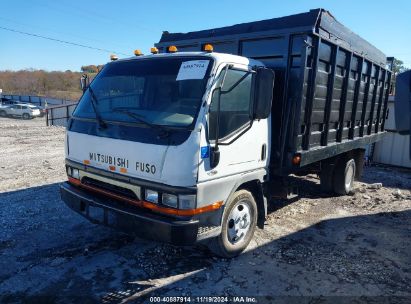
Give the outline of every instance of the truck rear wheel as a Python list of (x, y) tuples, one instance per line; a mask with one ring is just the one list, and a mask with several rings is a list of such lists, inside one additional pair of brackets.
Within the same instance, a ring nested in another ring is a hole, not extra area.
[(2, 110), (1, 112), (0, 110), (0, 116), (2, 117), (6, 117), (7, 115), (7, 113), (6, 112)]
[(343, 158), (337, 164), (334, 174), (334, 182), (333, 180), (334, 187), (334, 191), (338, 194), (342, 195), (346, 195), (353, 191), (355, 174), (356, 172), (356, 165), (354, 159), (349, 159), (347, 160)]
[(248, 190), (240, 190), (235, 192), (227, 204), (223, 214), (221, 234), (217, 237), (212, 239), (208, 245), (209, 249), (216, 255), (227, 258), (231, 258), (240, 254), (249, 244), (254, 234), (257, 220), (257, 206), (253, 196)]

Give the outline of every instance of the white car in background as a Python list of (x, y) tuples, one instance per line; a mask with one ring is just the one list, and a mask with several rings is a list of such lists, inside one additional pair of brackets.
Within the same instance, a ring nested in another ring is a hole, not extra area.
[(20, 117), (24, 119), (29, 119), (33, 118), (38, 117), (42, 114), (40, 110), (37, 106), (29, 104), (15, 104), (13, 105), (9, 105), (0, 107), (0, 116), (5, 117), (9, 116), (16, 117)]

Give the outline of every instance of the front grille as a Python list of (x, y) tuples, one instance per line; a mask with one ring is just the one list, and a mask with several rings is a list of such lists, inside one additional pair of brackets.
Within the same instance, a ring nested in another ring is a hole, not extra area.
[(137, 196), (132, 190), (118, 186), (107, 183), (88, 177), (85, 177), (81, 179), (83, 184), (98, 188), (104, 190), (108, 191), (114, 194), (120, 195), (128, 198), (133, 199), (140, 200)]

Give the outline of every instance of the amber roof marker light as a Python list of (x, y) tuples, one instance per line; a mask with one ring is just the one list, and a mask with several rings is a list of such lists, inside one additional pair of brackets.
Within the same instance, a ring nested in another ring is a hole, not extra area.
[(135, 49), (137, 50), (134, 50), (134, 55), (136, 56), (140, 56), (144, 55), (139, 49)]
[(213, 46), (210, 44), (205, 44), (203, 48), (204, 51), (209, 53), (213, 52)]
[(167, 49), (169, 54), (170, 53), (176, 53), (178, 50), (176, 46), (172, 45), (171, 47), (170, 45)]
[(155, 47), (151, 47), (150, 52), (153, 54), (158, 54), (159, 52), (159, 50)]

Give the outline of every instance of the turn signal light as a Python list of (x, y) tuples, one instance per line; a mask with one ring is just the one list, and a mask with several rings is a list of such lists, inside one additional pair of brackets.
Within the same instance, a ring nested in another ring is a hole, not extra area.
[(293, 156), (292, 160), (292, 164), (296, 166), (300, 165), (301, 161), (301, 155), (297, 154)]
[(137, 56), (142, 56), (143, 54), (140, 50), (136, 49), (134, 52), (134, 55)]
[(203, 48), (204, 51), (207, 52), (213, 52), (213, 46), (210, 44), (205, 44)]
[(154, 54), (158, 54), (159, 52), (159, 51), (156, 47), (152, 47), (150, 50), (151, 53)]
[(175, 46), (169, 46), (168, 49), (169, 54), (170, 53), (174, 53), (178, 51), (177, 47)]

